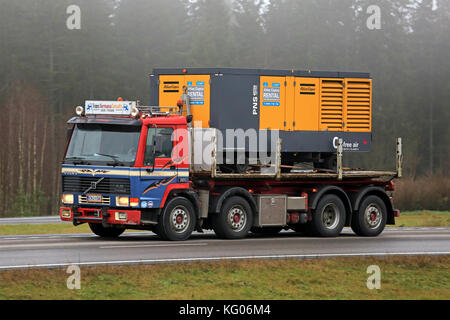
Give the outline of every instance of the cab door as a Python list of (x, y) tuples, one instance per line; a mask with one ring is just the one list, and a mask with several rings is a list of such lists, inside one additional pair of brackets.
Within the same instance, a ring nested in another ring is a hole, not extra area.
[(143, 161), (143, 167), (141, 168), (140, 177), (141, 201), (141, 207), (146, 208), (159, 207), (164, 196), (167, 186), (177, 182), (178, 173), (176, 165), (173, 161), (172, 156), (174, 145), (174, 129), (171, 127), (149, 127), (148, 129)]

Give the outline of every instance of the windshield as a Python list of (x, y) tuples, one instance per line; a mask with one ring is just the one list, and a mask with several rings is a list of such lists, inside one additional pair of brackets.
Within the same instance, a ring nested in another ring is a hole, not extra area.
[(81, 164), (100, 164), (116, 166), (130, 166), (134, 164), (138, 146), (140, 131), (140, 127), (136, 126), (88, 124), (77, 124), (74, 130), (68, 149), (65, 160), (66, 163)]

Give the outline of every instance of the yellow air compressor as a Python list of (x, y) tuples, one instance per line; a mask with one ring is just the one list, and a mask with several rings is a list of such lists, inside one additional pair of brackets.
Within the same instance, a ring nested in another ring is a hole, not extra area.
[(313, 162), (316, 168), (326, 168), (330, 169), (335, 168), (337, 139), (343, 138), (343, 151), (354, 152), (370, 152), (371, 142), (372, 81), (369, 73), (278, 70), (218, 68), (187, 68), (185, 69), (155, 69), (150, 77), (150, 104), (162, 106), (174, 106), (181, 97), (184, 87), (190, 98), (190, 111), (195, 121), (205, 128), (215, 128), (223, 132), (227, 129), (246, 129), (266, 130), (270, 132), (277, 131), (282, 142), (282, 164), (291, 165), (298, 162)]

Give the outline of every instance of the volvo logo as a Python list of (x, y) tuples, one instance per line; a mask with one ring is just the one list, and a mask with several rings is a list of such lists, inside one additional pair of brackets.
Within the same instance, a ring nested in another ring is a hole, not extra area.
[(90, 187), (83, 192), (83, 194), (85, 194), (91, 190), (95, 190), (98, 184), (106, 178), (104, 177), (100, 178), (98, 181), (94, 182), (91, 182), (91, 183)]

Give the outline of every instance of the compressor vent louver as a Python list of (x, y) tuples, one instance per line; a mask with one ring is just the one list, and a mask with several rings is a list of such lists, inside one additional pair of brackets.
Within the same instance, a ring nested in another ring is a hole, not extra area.
[(320, 114), (320, 130), (339, 131), (343, 129), (344, 107), (344, 93), (343, 80), (334, 80), (322, 79), (321, 82)]
[(346, 125), (348, 131), (371, 131), (371, 86), (370, 81), (359, 81), (347, 80), (346, 91), (347, 100), (346, 113), (347, 117)]

